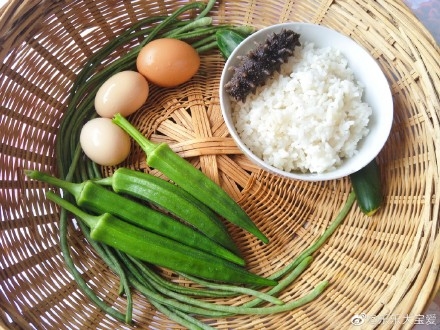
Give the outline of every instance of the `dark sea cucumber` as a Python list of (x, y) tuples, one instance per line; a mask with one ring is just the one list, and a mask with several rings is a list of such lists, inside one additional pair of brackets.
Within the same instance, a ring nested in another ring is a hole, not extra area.
[(288, 58), (293, 55), (295, 47), (301, 45), (299, 41), (300, 34), (290, 30), (284, 29), (278, 33), (274, 33), (268, 36), (264, 43), (257, 44), (256, 48), (250, 51), (244, 56), (240, 57), (240, 62), (238, 66), (232, 68), (234, 72), (229, 82), (224, 85), (226, 92), (237, 101), (245, 102), (247, 96), (251, 93), (255, 93), (257, 87), (265, 84), (268, 78), (270, 78), (275, 72), (280, 70), (282, 64), (287, 62)]

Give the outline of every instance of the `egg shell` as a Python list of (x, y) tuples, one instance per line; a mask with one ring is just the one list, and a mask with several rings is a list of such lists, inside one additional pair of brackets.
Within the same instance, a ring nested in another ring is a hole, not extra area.
[(185, 42), (180, 40), (169, 38), (160, 38), (152, 41), (142, 48), (138, 55), (136, 63), (138, 71), (147, 78), (148, 81), (162, 87), (175, 87), (191, 79), (196, 73), (200, 66), (200, 58), (198, 53), (192, 46)]
[(89, 120), (82, 128), (80, 134), (80, 144), (85, 154), (93, 161), (100, 165), (107, 166), (111, 166), (119, 164), (127, 158), (130, 152), (131, 142), (129, 135), (123, 131), (120, 127), (113, 123), (111, 119), (99, 117)]
[(147, 100), (149, 93), (149, 87), (148, 82), (143, 75), (135, 71), (122, 71), (112, 76), (101, 85), (95, 97), (95, 101), (94, 103), (96, 112), (102, 117), (111, 118), (117, 113), (119, 113), (125, 117), (128, 116), (138, 110)]

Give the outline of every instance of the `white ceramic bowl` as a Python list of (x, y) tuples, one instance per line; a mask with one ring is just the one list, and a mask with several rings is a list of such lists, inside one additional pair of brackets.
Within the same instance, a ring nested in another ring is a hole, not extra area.
[[(350, 38), (323, 26), (306, 23), (283, 23), (264, 28), (251, 35), (237, 47), (226, 62), (220, 81), (220, 100), (223, 117), (231, 135), (244, 154), (261, 167), (270, 172), (289, 178), (310, 181), (317, 181), (338, 179), (360, 170), (376, 157), (385, 144), (391, 129), (393, 117), (393, 100), (388, 82), (378, 64), (366, 50)], [(373, 112), (368, 126), (370, 132), (358, 144), (358, 153), (354, 156), (345, 160), (337, 169), (321, 173), (286, 172), (269, 165), (252, 153), (239, 137), (232, 121), (230, 96), (226, 93), (224, 86), (230, 79), (233, 72), (228, 68), (238, 65), (239, 60), (236, 56), (245, 55), (250, 50), (255, 48), (255, 42), (264, 42), (268, 35), (279, 32), (283, 29), (291, 29), (300, 35), (300, 42), (308, 41), (312, 42), (318, 47), (326, 47), (330, 46), (339, 49), (346, 58), (350, 67), (355, 74), (355, 78), (363, 84), (364, 88), (363, 101), (367, 102), (372, 108)]]

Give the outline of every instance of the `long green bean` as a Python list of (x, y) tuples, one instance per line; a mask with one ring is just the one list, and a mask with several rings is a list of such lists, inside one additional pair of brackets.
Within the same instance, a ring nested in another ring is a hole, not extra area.
[(117, 258), (115, 254), (110, 247), (99, 243), (92, 240), (89, 235), (89, 230), (85, 224), (80, 221), (79, 224), (83, 233), (87, 233), (86, 237), (94, 249), (99, 255), (104, 262), (118, 275), (120, 282), (119, 295), (125, 294), (126, 298), (127, 304), (125, 315), (125, 322), (129, 324), (132, 322), (133, 303), (133, 299), (131, 290), (130, 286), (130, 282), (121, 262)]
[(309, 247), (305, 250), (287, 266), (278, 272), (271, 275), (270, 278), (274, 279), (278, 279), (280, 278), (293, 269), (306, 257), (310, 256), (320, 248), (335, 231), (345, 218), (350, 210), (356, 198), (355, 194), (352, 190), (349, 194), (346, 202), (342, 209), (338, 214), (336, 218), (318, 239)]
[[(286, 277), (279, 281), (275, 287), (269, 289), (268, 294), (273, 295), (279, 294), (285, 288), (293, 283), (305, 270), (310, 264), (313, 260), (312, 256), (308, 256), (301, 261), (290, 273), (288, 273)], [(257, 298), (243, 304), (243, 307), (254, 307), (259, 305), (264, 300)]]
[[(57, 165), (60, 176), (68, 180), (72, 180), (75, 176), (79, 176), (75, 172), (77, 161), (80, 155), (80, 151), (78, 141), (78, 137), (80, 126), (85, 118), (90, 115), (91, 109), (91, 97), (85, 102), (87, 106), (81, 110), (82, 103), (80, 102), (83, 97), (81, 93), (71, 95), (71, 102), (60, 124), (60, 132), (63, 133), (59, 135), (56, 143)], [(71, 256), (67, 238), (68, 214), (63, 208), (60, 213), (60, 244), (65, 262), (81, 290), (98, 306), (107, 313), (118, 320), (126, 321), (127, 316), (104, 303), (89, 287), (74, 264), (73, 260)], [(84, 84), (90, 75), (89, 73), (97, 64), (92, 63), (86, 66), (73, 86), (72, 90), (75, 94), (80, 85), (85, 85), (84, 90), (92, 83)], [(187, 10), (195, 8), (202, 8), (205, 6), (199, 3), (198, 5), (185, 6), (185, 8), (178, 11), (180, 14)], [(169, 23), (179, 15), (174, 15), (172, 19), (166, 18), (159, 18), (158, 20), (165, 20)], [(108, 47), (107, 52), (111, 53), (118, 45)], [(103, 52), (103, 59), (107, 55)], [(134, 27), (138, 29), (141, 25)], [(154, 31), (158, 32), (158, 29)], [(125, 291), (128, 291), (126, 287)]]
[(214, 289), (218, 289), (223, 290), (227, 292), (229, 291), (235, 293), (252, 296), (258, 297), (262, 301), (266, 301), (272, 303), (276, 305), (283, 305), (284, 303), (282, 300), (264, 292), (251, 289), (251, 288), (236, 286), (216, 283), (202, 280), (185, 274), (181, 274), (182, 276), (187, 278), (194, 282), (204, 286), (208, 288)]
[[(98, 306), (106, 313), (118, 320), (127, 322), (131, 320), (132, 306), (131, 288), (137, 290), (146, 296), (152, 305), (170, 319), (190, 329), (212, 330), (213, 328), (197, 319), (192, 315), (207, 317), (223, 317), (240, 314), (269, 314), (292, 310), (310, 302), (322, 293), (330, 282), (323, 281), (301, 298), (283, 304), (276, 296), (285, 288), (296, 280), (312, 261), (311, 255), (319, 249), (336, 229), (347, 214), (354, 200), (350, 194), (346, 205), (336, 219), (316, 242), (280, 271), (270, 277), (279, 280), (279, 284), (264, 293), (248, 289), (239, 289), (204, 281), (198, 282), (202, 288), (188, 288), (169, 282), (154, 272), (146, 265), (106, 246), (92, 241), (88, 235), (87, 228), (81, 227), (82, 231), (102, 260), (119, 276), (121, 289), (127, 298), (127, 307), (125, 315), (107, 304), (92, 291), (76, 267), (71, 256), (67, 236), (68, 217), (65, 209), (60, 212), (60, 244), (66, 264), (81, 290)], [(136, 56), (141, 47), (155, 38), (168, 36), (179, 39), (195, 40), (190, 43), (199, 52), (205, 52), (217, 46), (213, 34), (218, 29), (228, 27), (224, 25), (218, 27), (210, 26), (212, 20), (206, 16), (214, 6), (216, 0), (209, 0), (207, 4), (200, 2), (194, 2), (183, 6), (168, 16), (154, 16), (141, 21), (125, 31), (92, 56), (87, 62), (72, 86), (69, 105), (60, 124), (60, 133), (56, 143), (57, 163), (60, 176), (68, 180), (82, 180), (101, 176), (100, 168), (90, 160), (78, 161), (81, 156), (79, 145), (79, 132), (84, 121), (95, 116), (93, 104), (94, 96), (101, 83), (113, 74), (119, 71), (134, 68)], [(202, 301), (196, 298), (200, 294), (210, 297), (227, 297), (239, 294), (255, 295), (254, 299), (238, 306), (232, 306)], [(125, 56), (110, 62), (109, 57), (121, 47), (136, 44)], [(201, 11), (194, 19), (178, 20), (181, 15), (193, 9)], [(260, 303), (268, 300), (273, 305), (257, 307)], [(238, 27), (246, 34), (251, 34), (249, 27)]]
[(174, 311), (163, 305), (154, 300), (149, 301), (155, 308), (166, 316), (170, 319), (191, 330), (215, 330), (215, 329), (204, 324), (198, 320), (184, 313), (178, 311)]
[[(279, 313), (293, 310), (302, 306), (308, 303), (323, 293), (330, 283), (325, 280), (319, 283), (307, 294), (296, 300), (290, 301), (282, 305), (275, 305), (260, 307), (250, 307), (223, 305), (210, 303), (168, 291), (166, 294), (171, 298), (165, 298), (154, 292), (142, 287), (142, 291), (153, 299), (157, 300), (164, 304), (180, 310), (184, 312), (213, 317), (238, 315), (243, 314), (266, 315)], [(158, 287), (157, 289), (164, 291), (163, 288)], [(133, 281), (136, 283), (137, 279)]]
[[(108, 247), (92, 240), (90, 237), (88, 228), (80, 222), (81, 227), (87, 240), (106, 264), (114, 271), (117, 273), (121, 270), (122, 265), (130, 271), (130, 275), (126, 276), (129, 283), (142, 292), (154, 292), (153, 286), (145, 280), (143, 276), (134, 266), (130, 264), (129, 257), (119, 251), (113, 251)], [(144, 295), (149, 299), (150, 303), (172, 320), (173, 320), (186, 327), (189, 329), (200, 330), (211, 330), (212, 328), (204, 326), (201, 322), (190, 316), (185, 316), (181, 313), (176, 311), (169, 307), (167, 307), (160, 303), (156, 295), (156, 300), (150, 298), (148, 294)], [(120, 321), (126, 321), (131, 315), (131, 306), (128, 305), (125, 319), (122, 319), (122, 314), (118, 314), (114, 309), (111, 309), (109, 315), (117, 316)], [(104, 311), (108, 311), (109, 307), (99, 304), (97, 305), (101, 307), (105, 307)], [(133, 275), (137, 280), (133, 280)], [(125, 274), (127, 272), (122, 270)]]
[[(128, 274), (131, 280), (130, 280), (132, 284), (139, 292), (143, 293), (145, 297), (147, 297), (152, 304), (156, 306), (162, 306), (166, 311), (168, 316), (172, 319), (176, 320), (182, 318), (182, 314), (177, 312), (175, 308), (174, 304), (167, 303), (168, 299), (160, 294), (156, 289), (156, 287), (146, 279), (129, 257), (123, 253), (117, 252), (118, 256), (120, 257), (122, 262), (129, 271)], [(180, 323), (190, 328), (201, 328), (205, 330), (209, 330), (213, 328), (204, 325), (200, 322), (194, 318), (188, 315), (184, 319), (184, 323)]]
[(198, 29), (200, 27), (210, 26), (215, 29), (215, 27), (212, 27), (212, 18), (208, 17), (202, 17), (204, 18), (199, 18), (187, 24), (186, 24), (179, 28), (170, 31), (163, 34), (163, 37), (170, 38), (174, 38), (179, 37), (186, 32), (194, 29)]
[(191, 305), (185, 302), (179, 301), (171, 297), (164, 295), (156, 290), (151, 288), (143, 283), (137, 278), (130, 274), (129, 274), (132, 285), (141, 293), (147, 297), (156, 301), (161, 304), (168, 306), (173, 309), (186, 313), (190, 315), (196, 315), (204, 317), (223, 317), (228, 316), (231, 314), (220, 311), (216, 311), (211, 309), (207, 309), (200, 307)]
[(190, 296), (215, 297), (224, 297), (233, 296), (237, 294), (229, 291), (219, 290), (207, 290), (200, 288), (195, 288), (183, 286), (177, 284), (170, 281), (164, 279), (154, 271), (150, 269), (150, 267), (144, 263), (132, 257), (128, 256), (132, 263), (137, 266), (145, 278), (161, 286), (165, 287), (170, 290), (173, 291)]
[[(183, 26), (190, 25), (195, 29), (205, 26), (211, 20), (205, 18), (208, 9), (213, 7), (215, 0), (209, 0), (207, 4), (200, 2), (195, 2), (184, 5), (168, 16), (149, 17), (130, 28), (119, 37), (111, 41), (93, 56), (89, 60), (79, 74), (77, 79), (72, 87), (68, 108), (61, 122), (59, 131), (70, 141), (68, 147), (64, 138), (58, 138), (56, 142), (57, 157), (57, 166), (60, 172), (60, 176), (64, 178), (66, 167), (70, 165), (73, 156), (65, 151), (74, 150), (79, 138), (80, 125), (87, 119), (90, 119), (94, 114), (93, 99), (101, 83), (114, 74), (120, 71), (134, 68), (137, 54), (144, 45), (156, 37), (161, 36), (161, 33), (168, 33)], [(124, 56), (110, 63), (100, 71), (95, 72), (95, 68), (110, 54), (119, 47), (128, 43), (139, 37), (144, 35), (144, 40), (137, 46), (136, 46)], [(196, 18), (186, 21), (179, 21), (178, 17), (184, 13), (194, 9), (203, 10)], [(154, 26), (149, 26), (141, 32), (135, 34), (134, 30), (142, 28), (146, 24), (159, 23)], [(204, 31), (197, 33), (197, 36), (203, 37)]]
[[(263, 301), (259, 298), (255, 299), (240, 306), (226, 306), (200, 301), (184, 295), (170, 291), (162, 287), (156, 288), (165, 295), (175, 299), (180, 303), (178, 303), (174, 300), (165, 299), (164, 303), (169, 304), (176, 308), (186, 311), (199, 312), (206, 313), (206, 310), (211, 310), (217, 312), (224, 312), (231, 315), (238, 314), (267, 314), (287, 311), (299, 307), (309, 302), (323, 292), (328, 285), (328, 281), (322, 281), (310, 293), (295, 301), (279, 306), (266, 306), (259, 308), (255, 306)], [(268, 291), (268, 294), (276, 294), (289, 285), (308, 267), (312, 260), (311, 254), (316, 251), (337, 227), (345, 217), (353, 204), (354, 200), (352, 197), (353, 193), (350, 193), (348, 200), (332, 223), (315, 243), (310, 248), (305, 250), (306, 253), (302, 253), (299, 258), (295, 259), (300, 261), (291, 263), (295, 265), (293, 269), (291, 265), (286, 266), (283, 273), (287, 273), (286, 270), (290, 272), (285, 278), (281, 280), (277, 286)], [(198, 307), (192, 310), (187, 304)]]
[(97, 296), (95, 292), (91, 289), (83, 278), (81, 274), (77, 269), (70, 254), (70, 250), (67, 239), (67, 234), (68, 220), (67, 211), (63, 209), (60, 212), (60, 244), (64, 259), (66, 265), (70, 271), (78, 286), (90, 300), (106, 313), (118, 320), (122, 322), (126, 322), (126, 315), (125, 315), (113, 308), (108, 305)]
[[(165, 16), (150, 16), (137, 22), (120, 34), (118, 37), (111, 40), (91, 57), (89, 58), (76, 78), (73, 86), (71, 90), (71, 99), (69, 104), (76, 104), (75, 97), (79, 97), (81, 94), (79, 89), (89, 78), (95, 71), (96, 67), (112, 53), (118, 48), (140, 37), (143, 37), (149, 33), (153, 28), (148, 25), (161, 21), (167, 17)], [(180, 22), (180, 25), (186, 25), (186, 22)], [(143, 26), (148, 26), (147, 29)]]
[[(126, 315), (111, 307), (99, 298), (93, 290), (89, 287), (76, 267), (71, 255), (67, 237), (68, 219), (68, 213), (65, 209), (61, 209), (60, 214), (60, 226), (59, 230), (60, 234), (60, 246), (65, 263), (79, 287), (89, 299), (104, 311), (113, 317), (123, 322), (127, 320)], [(74, 157), (71, 166), (67, 172), (66, 179), (71, 179), (73, 175), (80, 156), (80, 150), (78, 147), (74, 153)]]
[[(125, 323), (132, 323), (133, 302), (132, 295), (128, 278), (126, 274), (118, 260), (113, 253), (109, 252), (108, 255), (109, 260), (113, 263), (115, 270), (119, 277), (121, 284), (120, 292), (124, 292), (126, 297), (127, 305), (125, 316)], [(106, 246), (104, 247), (109, 250), (111, 248)]]
[[(128, 257), (124, 254), (118, 251), (113, 251), (108, 247), (92, 240), (89, 234), (89, 230), (86, 226), (79, 222), (86, 238), (101, 258), (111, 269), (117, 273), (121, 271), (124, 273), (125, 278), (129, 284), (133, 285), (133, 281), (129, 281), (128, 275), (125, 277), (126, 271), (122, 270), (122, 264), (127, 270), (127, 263)], [(205, 330), (205, 328), (199, 326), (199, 321), (191, 317), (182, 317), (182, 315), (161, 304), (155, 300), (149, 299), (150, 303), (172, 320), (191, 329), (198, 330)], [(119, 320), (129, 323), (131, 322), (131, 301), (128, 302), (127, 310), (124, 320), (120, 319)], [(142, 275), (133, 268), (129, 268), (131, 276), (137, 276), (142, 280)], [(131, 290), (123, 283), (126, 294), (129, 294), (131, 300)], [(145, 285), (149, 286), (148, 282), (142, 281), (142, 288)], [(115, 316), (111, 312), (109, 315)], [(137, 289), (135, 281), (135, 287)], [(152, 288), (150, 285), (150, 291)]]

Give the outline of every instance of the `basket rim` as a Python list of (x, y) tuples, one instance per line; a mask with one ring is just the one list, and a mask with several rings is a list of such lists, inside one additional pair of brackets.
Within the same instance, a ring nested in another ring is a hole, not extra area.
[[(389, 286), (383, 291), (384, 301), (377, 301), (368, 311), (382, 316), (386, 307), (395, 312), (408, 311), (421, 314), (440, 290), (440, 239), (438, 219), (438, 210), (440, 206), (440, 197), (436, 195), (436, 184), (440, 175), (437, 167), (440, 144), (439, 122), (440, 110), (438, 101), (440, 86), (440, 49), (432, 34), (402, 1), (397, 0), (379, 4), (373, 0), (354, 2), (346, 1), (323, 1), (310, 20), (325, 25), (329, 23), (338, 25), (344, 33), (351, 34), (358, 40), (362, 37), (340, 23), (334, 23), (335, 15), (347, 15), (349, 6), (363, 7), (371, 4), (372, 15), (379, 15), (378, 8), (384, 8), (392, 19), (385, 26), (388, 32), (387, 38), (381, 38), (377, 46), (369, 44), (369, 48), (376, 59), (380, 60), (388, 75), (399, 73), (406, 75), (392, 84), (392, 90), (398, 100), (397, 107), (406, 108), (425, 109), (423, 113), (414, 113), (410, 119), (412, 124), (423, 120), (427, 126), (420, 134), (422, 149), (432, 155), (426, 170), (420, 172), (432, 178), (432, 182), (427, 182), (419, 196), (409, 196), (421, 204), (420, 200), (428, 196), (432, 200), (424, 206), (417, 205), (413, 208), (424, 207), (420, 221), (421, 225), (416, 226), (415, 241), (424, 246), (421, 252), (417, 247), (412, 247), (402, 262), (406, 264), (401, 266), (390, 281), (382, 280)], [(29, 37), (39, 30), (47, 17), (54, 13), (63, 1), (26, 0), (24, 1), (9, 1), (7, 5), (0, 8), (0, 56), (3, 66), (10, 53), (27, 42)], [(15, 309), (9, 296), (0, 294), (0, 327), (10, 325), (10, 317), (19, 326), (28, 327), (28, 320)], [(176, 148), (180, 148), (180, 152), (188, 157), (199, 156), (199, 151), (188, 142), (176, 143)], [(215, 143), (221, 139), (213, 136), (212, 139), (195, 141), (209, 148), (210, 143)], [(360, 22), (358, 27), (363, 32), (369, 30), (371, 22), (366, 19)], [(418, 92), (414, 100), (400, 96), (408, 90)], [(395, 124), (406, 128), (407, 118), (400, 114)], [(228, 149), (223, 153), (238, 152), (228, 139), (224, 147)], [(393, 72), (390, 63), (391, 59), (403, 64)], [(252, 180), (263, 180), (264, 173), (258, 172)], [(390, 195), (389, 203), (398, 203), (400, 198)], [(394, 170), (401, 165), (387, 158)], [(393, 42), (401, 52), (391, 53)], [(405, 67), (409, 62), (410, 57), (414, 66), (411, 70)], [(219, 5), (216, 14), (227, 10)], [(223, 152), (220, 147), (211, 152), (219, 154)], [(405, 280), (405, 286), (399, 287), (399, 279)], [(426, 143), (422, 138), (428, 137), (433, 140)], [(408, 166), (418, 167), (418, 163), (414, 164), (408, 162)], [(381, 51), (382, 44), (390, 47)], [(380, 237), (371, 236), (371, 240), (376, 239), (380, 241)], [(330, 10), (332, 6), (338, 7), (335, 11)], [(253, 189), (251, 182), (246, 188)], [(375, 224), (379, 231), (381, 224)], [(0, 66), (0, 78), (3, 71)], [(257, 23), (264, 25), (265, 21)], [(371, 27), (371, 33), (376, 33)], [(419, 128), (414, 126), (414, 132)], [(405, 209), (401, 212), (411, 212)], [(418, 155), (411, 155), (413, 159)]]

